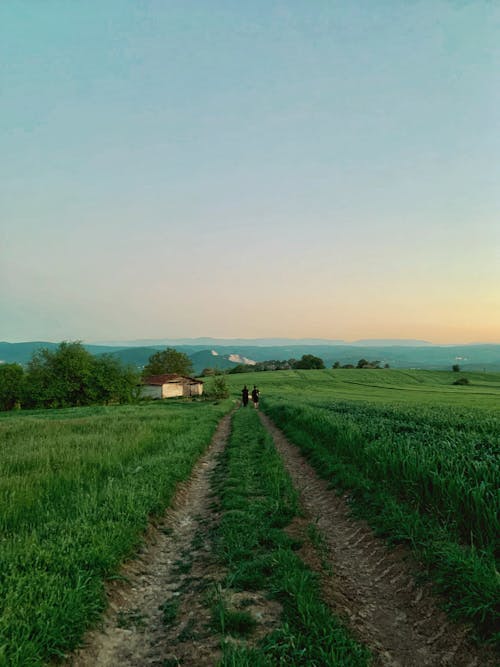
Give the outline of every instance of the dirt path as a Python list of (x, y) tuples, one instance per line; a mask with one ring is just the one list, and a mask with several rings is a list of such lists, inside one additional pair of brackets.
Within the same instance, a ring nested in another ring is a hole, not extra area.
[[(377, 538), (366, 523), (351, 518), (346, 500), (336, 495), (303, 458), (297, 447), (289, 443), (283, 434), (266, 415), (260, 413), (261, 420), (271, 433), (301, 498), (306, 515), (302, 528), (315, 522), (325, 541), (325, 548), (321, 559), (316, 551), (306, 545), (301, 554), (311, 567), (322, 571), (323, 595), (334, 611), (345, 619), (357, 637), (375, 652), (378, 664), (405, 667), (442, 666), (457, 667), (488, 667), (497, 664), (490, 652), (477, 649), (467, 641), (467, 629), (451, 623), (440, 609), (428, 586), (418, 586), (412, 575), (412, 562), (408, 551), (401, 547), (389, 550), (381, 539)], [(300, 520), (293, 529), (300, 531)]]
[(96, 630), (86, 635), (84, 647), (66, 663), (74, 667), (132, 667), (176, 665), (215, 665), (220, 655), (220, 636), (210, 630), (210, 613), (207, 597), (211, 586), (215, 587), (224, 574), (213, 560), (210, 532), (218, 518), (210, 494), (210, 479), (217, 462), (218, 454), (224, 449), (230, 430), (231, 415), (226, 415), (219, 424), (209, 449), (196, 465), (190, 480), (180, 487), (172, 505), (159, 525), (150, 528), (145, 545), (138, 559), (126, 565), (122, 573), (126, 579), (109, 590), (109, 607), (100, 630)]

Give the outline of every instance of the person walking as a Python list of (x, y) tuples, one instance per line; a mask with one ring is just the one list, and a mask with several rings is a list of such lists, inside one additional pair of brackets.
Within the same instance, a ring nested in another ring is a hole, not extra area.
[(256, 386), (254, 384), (254, 387), (251, 393), (251, 395), (255, 410), (256, 409), (258, 409), (259, 401), (259, 393), (260, 393)]
[(249, 391), (246, 385), (245, 385), (241, 392), (242, 394), (242, 403), (243, 407), (246, 407), (248, 403), (249, 397)]

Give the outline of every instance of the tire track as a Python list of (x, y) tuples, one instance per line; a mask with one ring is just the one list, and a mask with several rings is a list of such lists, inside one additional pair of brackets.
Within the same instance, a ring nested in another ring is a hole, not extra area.
[[(272, 435), (276, 446), (299, 493), (309, 522), (315, 522), (326, 542), (327, 550), (326, 559), (328, 567), (322, 570), (323, 596), (334, 612), (344, 617), (354, 633), (375, 652), (377, 664), (394, 667), (435, 667), (439, 666), (460, 667), (493, 667), (497, 664), (491, 651), (472, 645), (468, 639), (469, 631), (467, 627), (453, 624), (440, 608), (429, 584), (417, 586), (412, 573), (417, 568), (408, 549), (401, 546), (390, 549), (373, 532), (367, 523), (351, 518), (347, 497), (339, 497), (305, 460), (296, 446), (291, 444), (267, 416), (261, 413), (260, 418)], [(311, 567), (318, 569), (318, 558), (306, 548), (302, 555)]]
[[(210, 612), (205, 602), (203, 592), (207, 586), (221, 579), (225, 574), (212, 560), (210, 540), (204, 539), (218, 518), (210, 499), (212, 474), (217, 464), (218, 455), (223, 451), (230, 433), (231, 414), (227, 414), (219, 423), (209, 448), (196, 464), (189, 480), (180, 485), (173, 502), (160, 523), (147, 529), (146, 543), (137, 559), (125, 565), (121, 573), (127, 583), (113, 584), (108, 589), (109, 604), (100, 629), (89, 632), (85, 638), (84, 647), (72, 655), (66, 663), (72, 667), (135, 667), (149, 665), (159, 667), (168, 663), (201, 666), (215, 664), (220, 656), (220, 637), (209, 631)], [(168, 604), (178, 606), (179, 611), (173, 624), (165, 622), (165, 609)], [(190, 563), (189, 574), (183, 571), (187, 559)]]

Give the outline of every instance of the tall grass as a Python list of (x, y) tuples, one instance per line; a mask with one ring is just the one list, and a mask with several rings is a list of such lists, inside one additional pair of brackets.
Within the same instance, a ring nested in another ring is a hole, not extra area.
[(171, 500), (176, 484), (188, 476), (195, 461), (209, 443), (218, 421), (230, 404), (173, 403), (105, 408), (86, 408), (44, 411), (19, 416), (9, 415), (0, 420), (0, 666), (42, 665), (75, 646), (87, 626), (97, 617), (104, 605), (104, 580), (116, 573), (120, 563), (137, 548), (150, 515), (160, 513)]
[(326, 404), (313, 400), (308, 404), (307, 393), (292, 405), (280, 398), (269, 397), (264, 403), (266, 411), (310, 459), (320, 473), (339, 489), (349, 489), (357, 506), (379, 530), (394, 540), (407, 541), (428, 566), (431, 575), (450, 600), (450, 611), (473, 623), (481, 637), (498, 641), (498, 607), (500, 599), (498, 568), (500, 525), (500, 432), (497, 418), (486, 411), (447, 407), (379, 405), (330, 401)]

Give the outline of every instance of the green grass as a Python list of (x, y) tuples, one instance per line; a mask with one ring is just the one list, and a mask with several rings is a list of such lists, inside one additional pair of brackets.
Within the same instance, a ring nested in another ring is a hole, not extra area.
[(0, 665), (19, 666), (45, 664), (76, 645), (85, 629), (98, 617), (104, 606), (104, 580), (115, 575), (122, 561), (133, 554), (139, 544), (149, 516), (161, 513), (171, 500), (177, 483), (188, 476), (194, 463), (209, 443), (217, 423), (230, 404), (189, 403), (173, 402), (120, 407), (64, 409), (5, 415), (0, 423)]
[[(295, 370), (227, 375), (227, 381), (234, 397), (239, 397), (242, 385), (252, 386), (256, 383), (261, 391), (261, 399), (265, 400), (266, 396), (281, 397), (289, 402), (305, 396), (307, 401), (342, 400), (398, 405), (418, 404), (473, 408), (482, 407), (499, 416), (500, 412), (500, 373), (485, 373), (477, 372), (455, 373), (451, 371), (404, 370), (396, 369), (326, 369), (319, 371)], [(471, 381), (469, 386), (453, 386), (458, 377), (466, 377)]]
[(298, 446), (316, 468), (337, 490), (349, 490), (356, 511), (369, 519), (378, 532), (394, 542), (402, 541), (410, 545), (448, 601), (448, 609), (454, 615), (473, 624), (480, 638), (498, 642), (499, 601), (500, 471), (500, 374), (467, 373), (471, 386), (453, 386), (458, 373), (433, 371), (350, 370), (261, 373), (230, 380), (235, 390), (241, 382), (256, 382), (261, 389), (262, 407)]
[[(297, 496), (269, 434), (263, 428), (254, 409), (240, 409), (234, 416), (232, 434), (228, 448), (217, 471), (218, 488), (221, 500), (222, 515), (216, 538), (217, 551), (228, 572), (225, 582), (226, 588), (241, 591), (264, 591), (281, 602), (283, 609), (280, 628), (266, 635), (257, 647), (240, 646), (224, 643), (222, 665), (332, 665), (359, 666), (369, 664), (368, 651), (352, 639), (347, 631), (321, 601), (317, 576), (308, 569), (297, 555), (295, 541), (283, 530), (298, 512)], [(235, 610), (228, 610), (222, 599), (217, 606), (219, 617), (218, 627), (227, 634), (235, 634), (234, 625), (243, 622), (245, 634), (251, 631), (247, 612), (238, 612), (238, 619), (234, 619)]]

